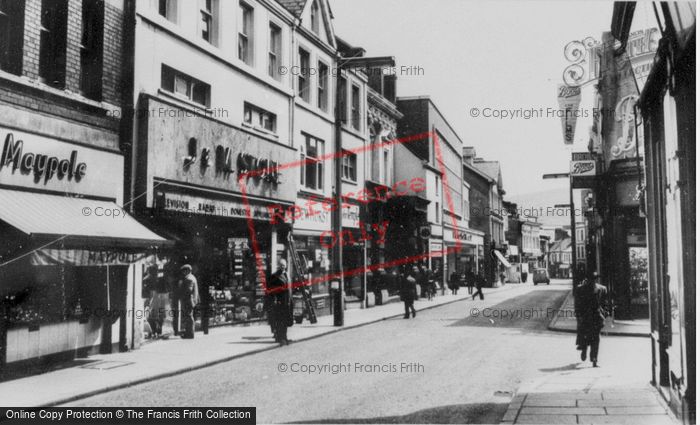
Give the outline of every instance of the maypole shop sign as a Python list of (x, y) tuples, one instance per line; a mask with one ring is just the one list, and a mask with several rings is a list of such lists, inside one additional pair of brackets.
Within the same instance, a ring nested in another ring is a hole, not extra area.
[(570, 164), (570, 174), (572, 178), (572, 182), (573, 188), (578, 189), (590, 188), (594, 187), (595, 182), (595, 178), (597, 174), (597, 162), (596, 157), (594, 154), (587, 152), (574, 152), (572, 155), (572, 160)]
[(13, 173), (19, 169), (20, 173), (26, 175), (33, 174), (36, 182), (47, 182), (54, 177), (60, 180), (66, 178), (70, 180), (73, 179), (78, 182), (85, 176), (88, 164), (78, 161), (78, 154), (77, 150), (71, 151), (69, 158), (62, 158), (48, 154), (37, 153), (24, 149), (24, 144), (23, 140), (15, 140), (13, 132), (11, 132), (6, 135), (5, 140), (0, 158), (0, 169), (7, 167), (11, 169)]
[(573, 87), (561, 84), (558, 89), (558, 100), (562, 122), (562, 125), (564, 140), (565, 145), (573, 145), (579, 104), (580, 105), (581, 99), (581, 90), (579, 86)]

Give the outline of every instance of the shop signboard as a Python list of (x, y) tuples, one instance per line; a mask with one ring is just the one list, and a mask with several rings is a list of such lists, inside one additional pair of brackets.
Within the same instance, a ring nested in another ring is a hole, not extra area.
[[(252, 133), (248, 130), (231, 126), (204, 116), (193, 116), (184, 114), (172, 114), (176, 117), (154, 116), (142, 121), (146, 127), (148, 169), (150, 179), (164, 179), (209, 188), (236, 192), (251, 198), (268, 198), (290, 203), (295, 201), (297, 193), (298, 167), (283, 167), (297, 160), (295, 149), (291, 146), (275, 142), (266, 137)], [(149, 98), (146, 107), (150, 110), (181, 109), (159, 99)], [(146, 202), (150, 205), (152, 195), (150, 191)], [(153, 185), (147, 182), (144, 190)]]
[(122, 202), (123, 158), (121, 154), (56, 140), (51, 138), (7, 128), (0, 127), (0, 184), (5, 185), (54, 191), (70, 194), (99, 196), (114, 199), (118, 203)]
[[(286, 214), (284, 222), (290, 222), (291, 218), (288, 215), (288, 209), (277, 209), (273, 210), (270, 206), (248, 203), (248, 205), (241, 199), (212, 199), (208, 197), (186, 194), (167, 192), (158, 192), (159, 206), (164, 210), (164, 214), (181, 215), (185, 216), (190, 215), (199, 215), (248, 219), (248, 213), (253, 220), (267, 221), (268, 222), (272, 221), (274, 214)], [(279, 216), (275, 217), (278, 221)]]
[(346, 228), (354, 228), (359, 229), (360, 225), (360, 207), (357, 205), (349, 205), (347, 204), (343, 206), (342, 213), (342, 226)]
[(594, 188), (597, 172), (597, 162), (596, 157), (593, 153), (585, 152), (573, 152), (570, 164), (570, 174), (572, 178), (572, 187), (576, 189)]
[(569, 86), (565, 84), (560, 84), (558, 88), (558, 92), (559, 114), (561, 117), (564, 140), (565, 145), (569, 145), (573, 144), (574, 140), (577, 117), (580, 113), (578, 109), (581, 101), (581, 88), (577, 86)]

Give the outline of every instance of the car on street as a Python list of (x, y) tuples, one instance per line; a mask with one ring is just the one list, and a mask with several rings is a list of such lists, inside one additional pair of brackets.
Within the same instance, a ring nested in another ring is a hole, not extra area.
[(550, 278), (549, 278), (547, 270), (543, 268), (539, 268), (534, 270), (533, 277), (533, 282), (535, 286), (539, 283), (546, 283), (548, 286), (550, 283)]

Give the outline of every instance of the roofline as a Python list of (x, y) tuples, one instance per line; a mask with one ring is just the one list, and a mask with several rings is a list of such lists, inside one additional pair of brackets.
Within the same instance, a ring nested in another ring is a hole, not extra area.
[[(397, 97), (397, 102), (404, 100), (426, 100), (432, 105), (451, 131), (452, 131), (462, 145), (462, 148), (464, 148), (464, 142), (456, 130), (455, 130), (447, 119), (440, 110), (436, 104), (429, 95), (420, 95), (422, 96), (401, 97)], [(460, 156), (462, 153), (460, 151)]]

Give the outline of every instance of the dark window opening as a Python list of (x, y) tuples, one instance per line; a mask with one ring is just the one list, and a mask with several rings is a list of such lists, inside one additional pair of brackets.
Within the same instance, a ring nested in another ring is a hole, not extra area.
[(80, 81), (81, 91), (86, 97), (96, 100), (101, 100), (102, 94), (103, 54), (104, 16), (104, 0), (83, 0), (83, 7), (82, 16), (83, 28), (81, 51), (81, 77)]
[(13, 74), (20, 75), (22, 71), (23, 42), (24, 22), (24, 10), (25, 4), (24, 0), (0, 0), (0, 69)]
[(59, 88), (65, 88), (66, 64), (67, 13), (68, 7), (68, 0), (42, 0), (41, 14), (39, 75), (41, 80), (46, 84)]

